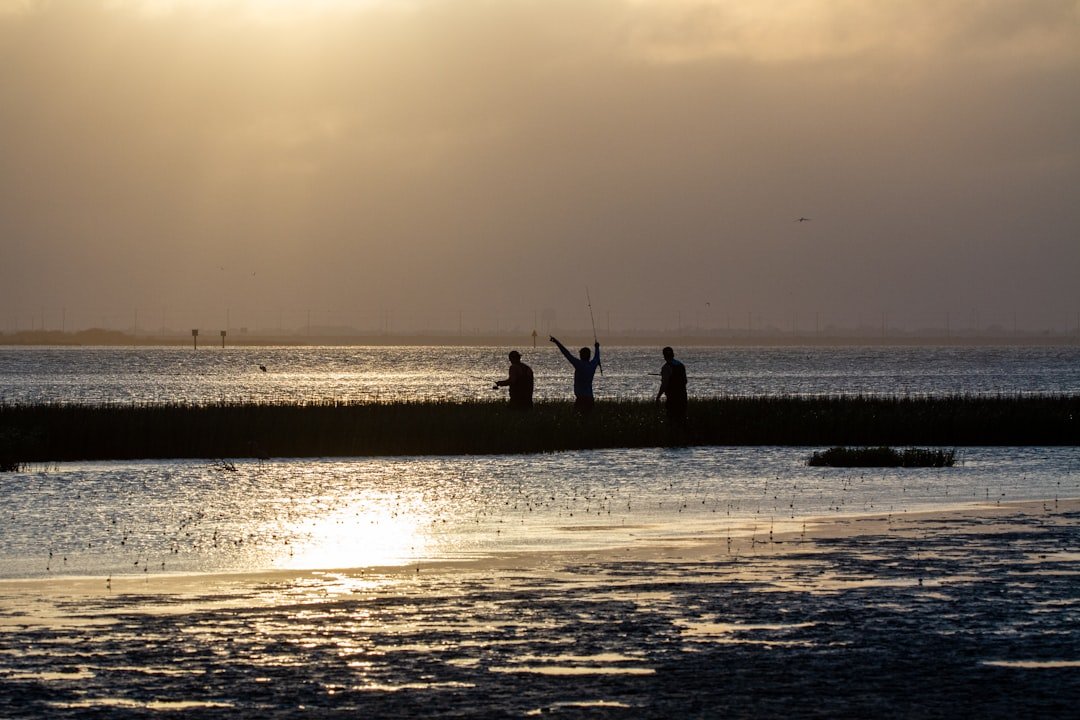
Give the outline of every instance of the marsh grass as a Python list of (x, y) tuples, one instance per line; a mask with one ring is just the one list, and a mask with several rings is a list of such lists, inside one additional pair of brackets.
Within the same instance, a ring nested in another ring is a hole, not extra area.
[(956, 449), (944, 450), (940, 449), (910, 448), (899, 450), (885, 446), (860, 448), (835, 447), (819, 452), (814, 452), (808, 460), (808, 465), (822, 467), (902, 467), (906, 468), (925, 467), (952, 467), (955, 463)]
[(0, 458), (17, 463), (94, 459), (282, 457), (533, 453), (592, 448), (711, 445), (880, 446), (1076, 445), (1080, 439), (1080, 396), (921, 397), (917, 398), (824, 397), (810, 398), (774, 396), (691, 399), (686, 427), (669, 425), (661, 408), (646, 400), (601, 400), (590, 418), (578, 418), (569, 402), (540, 402), (528, 413), (494, 402), (466, 402), (259, 404), (244, 403), (124, 405), (0, 405)]
[(28, 458), (34, 456), (36, 449), (36, 444), (26, 432), (16, 427), (9, 427), (7, 423), (0, 421), (0, 472), (19, 472), (26, 468)]

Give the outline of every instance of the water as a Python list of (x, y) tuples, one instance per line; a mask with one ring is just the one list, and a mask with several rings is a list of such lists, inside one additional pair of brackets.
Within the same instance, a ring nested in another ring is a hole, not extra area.
[[(272, 401), (294, 402), (499, 399), (505, 391), (493, 391), (491, 381), (507, 377), (506, 349), (479, 347), (350, 347), (162, 348), (22, 348), (0, 347), (0, 401), (11, 403), (54, 402), (85, 403)], [(1080, 346), (1014, 347), (680, 348), (677, 356), (687, 364), (692, 396), (789, 394), (793, 395), (1028, 394), (1080, 393)], [(662, 359), (658, 348), (603, 348), (603, 374), (595, 377), (597, 398), (648, 398), (655, 394)], [(536, 398), (572, 398), (572, 371), (551, 345), (521, 350), (536, 374)]]
[[(783, 530), (814, 516), (860, 513), (895, 513), (967, 503), (1080, 496), (1080, 451), (1076, 448), (965, 448), (958, 466), (950, 469), (850, 471), (808, 468), (804, 463), (813, 448), (697, 448), (568, 452), (537, 456), (237, 461), (231, 464), (194, 461), (65, 464), (0, 475), (0, 578), (136, 573), (249, 571), (280, 568), (339, 568), (418, 563), (518, 550), (588, 548)], [(0, 348), (0, 400), (7, 402), (135, 403), (158, 402), (498, 399), (487, 380), (506, 376), (505, 352), (490, 348), (310, 348)], [(1080, 347), (938, 348), (691, 348), (677, 354), (687, 363), (692, 395), (1041, 394), (1080, 392)], [(604, 350), (604, 374), (596, 380), (597, 397), (648, 398), (655, 393), (661, 356), (655, 347)], [(524, 352), (535, 370), (539, 398), (570, 398), (571, 369), (551, 347)]]
[(752, 533), (760, 535), (795, 528), (807, 517), (895, 513), (975, 502), (987, 503), (1080, 496), (1080, 448), (967, 448), (954, 468), (847, 470), (806, 467), (807, 448), (704, 448), (567, 452), (535, 456), (384, 458), (216, 462), (198, 461), (73, 463), (0, 476), (0, 577), (15, 578), (66, 575), (371, 567), (467, 558), (493, 553), (545, 549), (582, 549)]

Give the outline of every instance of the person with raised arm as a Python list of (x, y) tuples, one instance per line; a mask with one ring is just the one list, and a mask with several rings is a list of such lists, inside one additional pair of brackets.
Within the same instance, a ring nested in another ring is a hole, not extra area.
[(574, 377), (575, 411), (584, 416), (589, 415), (594, 407), (593, 380), (595, 372), (600, 363), (600, 345), (598, 341), (594, 342), (594, 353), (587, 347), (581, 347), (577, 358), (555, 337), (551, 336), (549, 341), (554, 342), (566, 359), (574, 368)]

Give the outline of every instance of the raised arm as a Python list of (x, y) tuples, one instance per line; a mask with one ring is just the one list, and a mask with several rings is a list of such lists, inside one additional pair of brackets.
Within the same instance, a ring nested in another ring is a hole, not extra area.
[(577, 360), (559, 340), (553, 336), (550, 336), (550, 341), (556, 344), (558, 348), (569, 362), (576, 367), (576, 362)]

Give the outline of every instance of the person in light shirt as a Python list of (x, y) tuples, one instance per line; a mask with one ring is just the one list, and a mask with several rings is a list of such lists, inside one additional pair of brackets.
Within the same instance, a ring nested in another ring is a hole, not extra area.
[(578, 357), (574, 356), (559, 340), (551, 336), (550, 341), (555, 343), (566, 359), (574, 368), (574, 378), (575, 410), (583, 416), (590, 415), (594, 405), (594, 398), (592, 385), (595, 372), (600, 363), (600, 345), (598, 341), (594, 343), (595, 353), (591, 352), (586, 346), (580, 349)]

